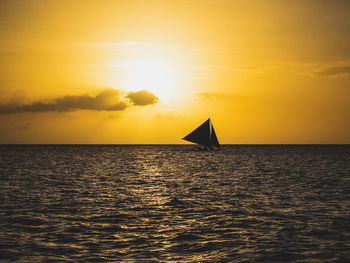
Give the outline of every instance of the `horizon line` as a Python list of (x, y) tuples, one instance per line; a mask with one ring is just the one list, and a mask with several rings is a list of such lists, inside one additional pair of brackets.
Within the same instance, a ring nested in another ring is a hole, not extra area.
[[(159, 146), (199, 146), (195, 144), (186, 144), (158, 143), (0, 143), (0, 146), (26, 146), (35, 145), (40, 146), (51, 145), (53, 146), (58, 145), (65, 146), (63, 145), (82, 146), (92, 146), (96, 145), (107, 146)], [(255, 146), (253, 145), (260, 146), (258, 145), (265, 146), (263, 145), (270, 146), (268, 145), (275, 146), (282, 145), (289, 146), (287, 145), (293, 146), (293, 145), (297, 146), (300, 145), (300, 146), (305, 145), (305, 146), (310, 145), (310, 146), (315, 145), (313, 146), (322, 145), (346, 145), (350, 146), (350, 143), (227, 143), (223, 144), (220, 144), (220, 146), (239, 146), (248, 145)]]

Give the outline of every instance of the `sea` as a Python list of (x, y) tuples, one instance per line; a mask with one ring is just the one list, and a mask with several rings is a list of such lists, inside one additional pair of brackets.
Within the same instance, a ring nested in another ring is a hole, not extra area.
[(0, 262), (350, 262), (350, 145), (223, 145), (221, 151), (200, 151), (191, 145), (1, 145), (0, 150)]

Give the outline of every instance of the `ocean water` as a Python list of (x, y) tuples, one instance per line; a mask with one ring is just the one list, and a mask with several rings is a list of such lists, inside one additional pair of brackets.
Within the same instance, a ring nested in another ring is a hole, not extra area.
[(216, 152), (194, 151), (193, 146), (177, 145), (148, 145), (131, 146), (75, 145), (23, 146), (0, 146), (0, 261), (36, 262), (40, 261), (109, 262), (323, 262), (350, 262), (350, 146), (308, 146), (278, 145), (274, 146), (228, 145)]

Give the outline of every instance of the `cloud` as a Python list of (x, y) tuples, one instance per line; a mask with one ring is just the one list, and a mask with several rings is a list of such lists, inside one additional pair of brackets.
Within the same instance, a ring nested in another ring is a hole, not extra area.
[(201, 71), (242, 71), (255, 72), (259, 72), (262, 70), (262, 66), (240, 66), (218, 65), (190, 65), (189, 68), (190, 69)]
[(208, 99), (219, 98), (223, 98), (227, 97), (227, 94), (216, 93), (210, 92), (200, 92), (202, 93), (197, 93), (198, 96)]
[(200, 92), (202, 93), (197, 93), (197, 97), (198, 95), (201, 99), (202, 98), (209, 100), (231, 100), (240, 97), (239, 95), (235, 94), (224, 93), (206, 92)]
[(142, 91), (134, 92), (129, 92), (126, 97), (130, 99), (132, 101), (133, 105), (137, 105), (142, 106), (146, 105), (155, 104), (158, 100), (158, 99), (155, 95), (150, 92), (143, 90)]
[(350, 76), (350, 66), (332, 66), (334, 67), (329, 67), (319, 71), (315, 72), (315, 75), (321, 77), (332, 77), (336, 76), (345, 75)]
[(150, 105), (156, 103), (158, 99), (155, 95), (147, 91), (131, 92), (127, 93), (125, 97), (122, 91), (111, 89), (106, 89), (95, 96), (91, 96), (87, 94), (70, 96), (72, 95), (54, 99), (52, 102), (35, 102), (31, 104), (22, 105), (12, 101), (9, 103), (4, 105), (0, 105), (0, 114), (22, 113), (49, 112), (55, 111), (60, 112), (64, 112), (78, 110), (113, 111), (122, 111), (133, 105), (142, 105), (140, 106)]
[(82, 42), (70, 44), (73, 46), (82, 47), (98, 47), (107, 48), (126, 47), (138, 48), (151, 47), (158, 46), (158, 44), (157, 43), (141, 41), (119, 41), (115, 42)]
[(253, 94), (231, 93), (224, 93), (206, 92), (202, 92), (196, 94), (200, 99), (205, 101), (207, 103), (211, 102), (215, 102), (220, 103), (215, 105), (226, 106), (230, 106), (234, 105), (232, 103), (236, 104), (239, 103), (258, 103), (263, 101), (267, 101), (274, 100), (274, 98), (265, 97), (253, 95)]

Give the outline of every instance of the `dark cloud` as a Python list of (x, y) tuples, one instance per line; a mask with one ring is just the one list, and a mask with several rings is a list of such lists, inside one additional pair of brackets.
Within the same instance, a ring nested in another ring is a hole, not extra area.
[(129, 92), (124, 98), (121, 91), (110, 89), (106, 89), (95, 96), (91, 96), (87, 94), (70, 96), (66, 96), (54, 99), (52, 102), (35, 102), (31, 104), (21, 105), (13, 102), (4, 105), (0, 105), (0, 114), (20, 113), (31, 112), (31, 113), (38, 112), (48, 112), (53, 111), (64, 112), (82, 109), (100, 111), (121, 111), (132, 105), (147, 105), (154, 104), (158, 98), (153, 94), (147, 91)]
[(134, 92), (129, 92), (127, 96), (125, 97), (129, 98), (134, 105), (138, 105), (143, 106), (147, 105), (154, 104), (158, 101), (158, 99), (155, 95), (150, 92), (143, 90), (142, 91)]
[(336, 67), (331, 67), (315, 72), (315, 75), (321, 77), (331, 77), (343, 75), (350, 75), (350, 66), (334, 66)]

